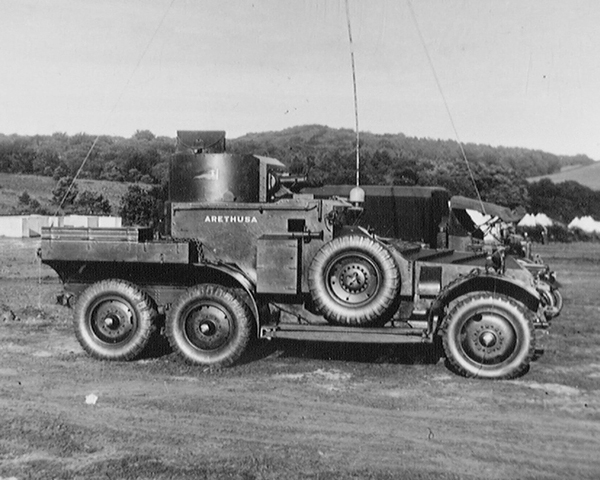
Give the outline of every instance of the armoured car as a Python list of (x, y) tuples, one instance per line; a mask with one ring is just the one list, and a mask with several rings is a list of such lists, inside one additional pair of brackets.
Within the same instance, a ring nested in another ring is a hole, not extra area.
[(437, 248), (412, 241), (380, 235), (360, 226), (358, 220), (365, 212), (364, 190), (355, 187), (347, 197), (319, 198), (309, 193), (297, 193), (281, 161), (263, 156), (226, 153), (224, 132), (178, 131), (178, 149), (171, 159), (167, 229), (161, 236), (148, 227), (96, 228), (46, 227), (42, 233), (41, 260), (58, 272), (64, 287), (63, 297), (73, 308), (75, 333), (83, 348), (94, 358), (109, 360), (132, 360), (140, 355), (157, 332), (164, 332), (174, 351), (191, 364), (220, 368), (235, 363), (252, 344), (252, 338), (388, 344), (442, 344), (448, 367), (459, 374), (483, 378), (510, 378), (526, 373), (535, 351), (536, 331), (549, 326), (533, 276), (519, 262), (499, 249), (493, 253)]

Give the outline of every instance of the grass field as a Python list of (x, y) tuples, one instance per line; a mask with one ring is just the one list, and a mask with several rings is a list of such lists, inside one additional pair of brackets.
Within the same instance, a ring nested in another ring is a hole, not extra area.
[[(26, 191), (31, 197), (36, 199), (42, 206), (47, 208), (51, 213), (57, 207), (51, 203), (52, 195), (52, 191), (57, 182), (50, 177), (46, 177), (33, 175), (23, 175), (0, 173), (0, 215), (7, 215), (14, 214), (19, 204), (19, 196)], [(128, 183), (81, 179), (77, 181), (79, 192), (87, 191), (91, 191), (95, 193), (100, 193), (110, 201), (113, 213), (118, 213), (121, 197), (125, 194), (129, 185)]]
[(536, 182), (544, 178), (548, 179), (554, 183), (560, 183), (566, 181), (574, 181), (593, 190), (600, 190), (600, 162), (596, 162), (590, 165), (581, 166), (565, 169), (561, 172), (550, 175), (528, 178), (528, 182)]
[(274, 342), (256, 345), (247, 360), (223, 371), (189, 367), (166, 348), (135, 362), (100, 362), (87, 356), (77, 342), (71, 328), (71, 311), (54, 303), (54, 296), (62, 290), (54, 271), (40, 264), (35, 254), (39, 240), (0, 240), (0, 479), (108, 480), (226, 479), (397, 480), (599, 479), (600, 467), (600, 244), (537, 245), (537, 250), (557, 272), (565, 302), (563, 313), (540, 338), (539, 357), (525, 376), (511, 381), (487, 381), (463, 378), (450, 373), (442, 361), (433, 361), (418, 347), (389, 347), (293, 342)]

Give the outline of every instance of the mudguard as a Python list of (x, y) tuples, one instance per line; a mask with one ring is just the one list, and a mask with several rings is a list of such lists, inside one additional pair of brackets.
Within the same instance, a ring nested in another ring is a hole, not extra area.
[(520, 281), (497, 273), (489, 272), (476, 268), (472, 270), (469, 274), (458, 278), (444, 287), (434, 301), (434, 306), (431, 311), (433, 315), (455, 299), (461, 296), (472, 292), (485, 291), (503, 294), (507, 296), (515, 299), (522, 303), (530, 310), (537, 313), (540, 303), (540, 296), (533, 286), (530, 286)]

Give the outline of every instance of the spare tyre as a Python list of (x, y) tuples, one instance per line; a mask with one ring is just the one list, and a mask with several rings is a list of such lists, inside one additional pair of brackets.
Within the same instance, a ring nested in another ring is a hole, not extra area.
[(331, 324), (358, 326), (369, 326), (383, 324), (393, 313), (392, 309), (400, 287), (400, 277), (397, 265), (387, 248), (382, 244), (366, 236), (349, 235), (336, 238), (322, 247), (317, 253), (311, 263), (308, 274), (309, 288), (314, 304), (327, 320)]

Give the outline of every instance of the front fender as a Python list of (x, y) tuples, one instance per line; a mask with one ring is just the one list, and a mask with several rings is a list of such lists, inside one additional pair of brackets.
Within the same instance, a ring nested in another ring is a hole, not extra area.
[(522, 303), (531, 311), (537, 312), (540, 304), (540, 296), (533, 286), (530, 286), (518, 280), (498, 274), (475, 269), (467, 275), (461, 277), (445, 286), (437, 297), (434, 303), (435, 307), (433, 310), (438, 311), (458, 297), (472, 292), (487, 291), (493, 293), (499, 293), (515, 299)]

